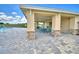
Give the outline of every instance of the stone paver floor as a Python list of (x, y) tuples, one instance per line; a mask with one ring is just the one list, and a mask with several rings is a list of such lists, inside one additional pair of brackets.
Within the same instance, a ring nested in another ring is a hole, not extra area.
[(36, 32), (37, 38), (36, 40), (28, 40), (27, 37), (27, 31), (26, 30), (28, 29), (24, 28), (11, 28), (13, 29), (9, 29), (3, 32), (0, 32), (0, 54), (79, 54), (79, 36), (68, 34), (64, 34), (59, 37), (53, 38), (55, 37), (53, 37), (48, 33), (44, 33)]

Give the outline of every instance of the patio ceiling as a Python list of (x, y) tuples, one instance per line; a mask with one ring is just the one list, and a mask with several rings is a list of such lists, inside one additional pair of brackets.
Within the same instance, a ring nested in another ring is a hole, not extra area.
[(48, 21), (52, 19), (52, 16), (48, 15), (39, 14), (35, 14), (35, 21)]

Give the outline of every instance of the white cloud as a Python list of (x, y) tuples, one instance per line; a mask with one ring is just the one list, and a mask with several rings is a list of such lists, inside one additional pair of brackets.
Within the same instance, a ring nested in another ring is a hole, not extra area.
[(0, 19), (5, 20), (7, 19), (7, 15), (3, 14), (5, 15), (0, 15)]
[(6, 14), (4, 12), (0, 12), (0, 15)]
[(18, 22), (21, 23), (27, 23), (27, 21), (25, 17), (21, 17), (23, 18)]
[(14, 17), (18, 20), (22, 19), (21, 18), (21, 16), (18, 16), (18, 15)]
[(0, 15), (0, 20), (5, 21), (9, 21), (14, 20), (12, 16), (8, 16), (4, 14), (5, 15)]
[(8, 16), (7, 18), (12, 19), (13, 17), (12, 16)]
[(11, 19), (15, 19), (11, 21), (8, 21), (8, 22), (13, 24), (22, 23), (27, 23), (27, 21), (25, 17), (22, 17), (22, 18), (18, 20), (11, 17)]
[(21, 16), (16, 16), (17, 18), (21, 18)]
[(12, 12), (13, 15), (17, 15), (17, 12)]
[(4, 14), (5, 15), (0, 15), (0, 18), (6, 18), (8, 16)]
[[(0, 21), (7, 23), (15, 23), (13, 24), (21, 23), (27, 23), (27, 21), (25, 17), (22, 17), (18, 15), (14, 16), (16, 17), (11, 16), (7, 16), (5, 13), (1, 13), (0, 17)], [(13, 14), (16, 14), (16, 12), (13, 12)]]
[(10, 21), (14, 20), (16, 19), (12, 16), (7, 16), (7, 18), (6, 19)]

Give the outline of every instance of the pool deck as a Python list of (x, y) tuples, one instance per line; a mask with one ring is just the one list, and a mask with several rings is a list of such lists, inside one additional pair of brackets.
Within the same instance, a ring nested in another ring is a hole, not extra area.
[(57, 38), (51, 36), (49, 33), (46, 33), (36, 32), (37, 39), (35, 40), (28, 40), (27, 37), (27, 31), (26, 30), (28, 29), (24, 28), (14, 28), (10, 29), (6, 30), (8, 31), (0, 32), (0, 54), (79, 54), (79, 36), (75, 35), (68, 34), (64, 34), (59, 37), (55, 37)]

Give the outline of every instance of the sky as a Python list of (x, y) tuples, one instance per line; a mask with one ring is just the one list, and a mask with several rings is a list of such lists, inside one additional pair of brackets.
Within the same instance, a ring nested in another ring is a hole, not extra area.
[[(0, 4), (0, 22), (11, 23), (26, 23), (27, 21), (20, 8), (19, 9), (20, 5), (18, 4)], [(29, 5), (43, 7), (50, 8), (63, 9), (68, 11), (79, 12), (79, 4), (29, 4)]]

